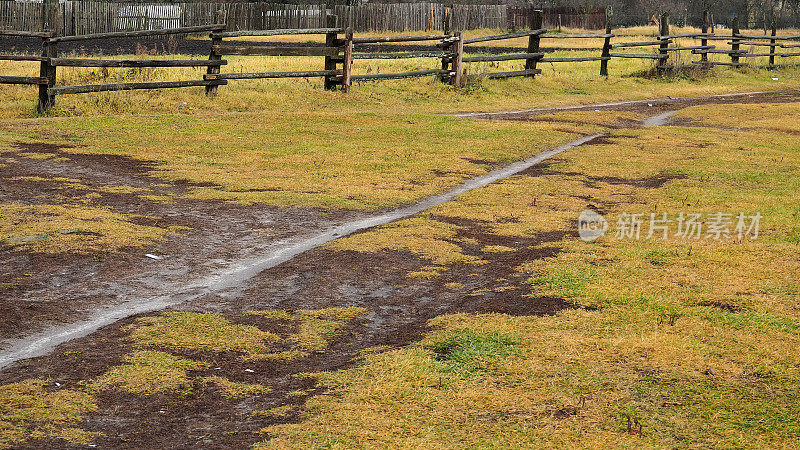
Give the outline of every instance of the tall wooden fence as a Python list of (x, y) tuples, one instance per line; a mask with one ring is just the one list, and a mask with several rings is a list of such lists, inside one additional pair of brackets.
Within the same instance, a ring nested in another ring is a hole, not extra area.
[[(439, 3), (372, 3), (356, 6), (338, 5), (329, 10), (322, 4), (295, 5), (258, 2), (117, 2), (66, 0), (59, 3), (59, 17), (56, 32), (61, 35), (76, 35), (137, 30), (152, 30), (196, 26), (211, 23), (217, 11), (225, 11), (228, 31), (323, 27), (327, 12), (339, 16), (341, 23), (358, 31), (426, 31), (443, 29), (445, 4)], [(452, 21), (454, 30), (493, 29), (523, 29), (530, 23), (533, 7), (519, 7), (503, 5), (481, 5), (474, 4), (452, 6)], [(41, 2), (0, 0), (0, 29), (39, 31), (41, 24)], [(582, 11), (572, 8), (546, 8), (543, 12), (543, 25), (553, 29), (559, 26), (599, 29), (604, 27), (605, 10)]]

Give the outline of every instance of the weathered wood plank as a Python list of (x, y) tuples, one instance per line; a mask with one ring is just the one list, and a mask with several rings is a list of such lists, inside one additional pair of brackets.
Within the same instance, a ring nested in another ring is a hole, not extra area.
[(47, 85), (48, 81), (47, 77), (33, 77), (11, 76), (0, 76), (0, 84), (10, 84), (33, 85)]
[(702, 38), (712, 36), (714, 35), (709, 33), (704, 33), (694, 33), (676, 34), (672, 34), (664, 36), (658, 36), (659, 39), (667, 39), (688, 38)]
[(643, 59), (653, 59), (655, 60), (666, 59), (666, 55), (652, 54), (629, 54), (611, 53), (610, 56), (614, 58), (620, 58)]
[(293, 78), (316, 77), (334, 76), (343, 74), (341, 70), (318, 70), (316, 71), (290, 71), (268, 72), (238, 73), (212, 74), (204, 74), (204, 80), (234, 80), (257, 79)]
[(605, 61), (610, 60), (612, 57), (577, 57), (571, 58), (567, 57), (561, 58), (546, 58), (540, 59), (539, 63), (555, 63), (578, 62)]
[(397, 52), (393, 53), (389, 52), (383, 53), (354, 53), (351, 57), (355, 60), (393, 59), (429, 58), (440, 58), (448, 56), (453, 54), (448, 52), (436, 51), (432, 51), (426, 52), (422, 51), (420, 52)]
[[(329, 71), (337, 69), (337, 63), (334, 58), (338, 59), (339, 53), (339, 48), (342, 44), (338, 38), (338, 32), (329, 32), (325, 34), (325, 47), (334, 49), (335, 53), (330, 55), (326, 55), (324, 59), (324, 70)], [(324, 89), (329, 90), (333, 90), (342, 82), (337, 80), (332, 76), (328, 75), (324, 77)], [(325, 28), (335, 29), (338, 25), (338, 16), (330, 14), (326, 14), (325, 21)]]
[(262, 56), (326, 56), (330, 57), (337, 56), (339, 51), (338, 47), (284, 47), (262, 46), (219, 45), (214, 45), (213, 50), (216, 54), (225, 55)]
[(451, 47), (454, 55), (451, 59), (450, 83), (453, 86), (457, 88), (462, 88), (465, 84), (466, 81), (463, 76), (463, 65), (464, 43), (462, 32), (456, 31), (453, 36), (456, 40)]
[[(222, 37), (216, 36), (212, 33), (211, 38), (211, 44), (212, 48), (209, 54), (208, 61), (219, 61), (223, 60), (222, 55), (221, 55), (214, 51), (213, 47), (222, 44)], [(207, 97), (215, 97), (218, 93), (218, 85), (209, 85), (205, 87), (205, 93)], [(214, 22), (218, 23), (222, 23), (227, 21), (226, 13), (221, 10), (217, 10), (214, 14)], [(213, 65), (207, 66), (206, 75), (215, 75), (221, 73), (221, 66)]]
[(448, 71), (439, 69), (432, 69), (428, 70), (423, 70), (403, 72), (379, 74), (355, 75), (351, 77), (352, 81), (364, 81), (379, 80), (398, 79), (422, 77), (432, 75), (445, 75), (449, 73)]
[(757, 57), (761, 57), (782, 56), (785, 54), (777, 53), (740, 53), (739, 56), (740, 58)]
[[(740, 59), (741, 53), (739, 40), (734, 39), (731, 44), (731, 48), (732, 52), (730, 54), (732, 65), (735, 67), (740, 67), (738, 66)], [(734, 17), (732, 24), (732, 35), (735, 37), (740, 34), (740, 23), (738, 17)]]
[[(703, 13), (703, 21), (701, 31), (701, 46), (708, 46), (709, 42), (707, 38), (711, 35), (708, 31), (709, 31), (710, 22), (711, 20), (710, 15), (710, 11), (706, 9)], [(708, 53), (702, 53), (701, 56), (701, 62), (704, 69), (711, 68), (707, 64), (703, 64), (708, 62)], [(692, 53), (696, 55), (696, 50), (693, 50)]]
[[(778, 40), (800, 40), (800, 35), (778, 36), (773, 37), (769, 35), (760, 36), (756, 35), (744, 35), (737, 32), (733, 33), (733, 37), (737, 39), (763, 40), (769, 40), (773, 39)], [(730, 39), (730, 37), (727, 38)]]
[(228, 64), (226, 60), (113, 60), (91, 59), (79, 59), (55, 58), (50, 60), (51, 64), (56, 66), (79, 67), (129, 67), (133, 68), (146, 67), (198, 67), (219, 66)]
[(513, 71), (501, 72), (497, 72), (481, 74), (477, 74), (469, 75), (469, 78), (478, 78), (499, 79), (515, 77), (528, 77), (541, 74), (543, 72), (539, 69), (527, 69), (525, 70)]
[(607, 6), (606, 11), (606, 26), (605, 33), (608, 37), (604, 38), (604, 44), (602, 50), (601, 57), (604, 58), (601, 62), (600, 73), (601, 76), (608, 77), (609, 73), (608, 68), (608, 63), (611, 58), (610, 54), (611, 50), (611, 45), (613, 14), (613, 9), (611, 6)]
[(342, 91), (347, 94), (350, 90), (352, 85), (352, 77), (353, 55), (354, 50), (353, 37), (354, 32), (351, 26), (345, 30), (345, 39), (344, 52), (342, 64)]
[(502, 61), (516, 60), (539, 59), (544, 57), (544, 53), (518, 53), (514, 54), (490, 55), (482, 56), (464, 57), (462, 61), (466, 63), (479, 62)]
[(665, 51), (670, 52), (682, 51), (693, 50), (710, 50), (715, 48), (715, 46), (686, 46), (682, 47), (674, 47), (666, 48)]
[(695, 50), (691, 52), (694, 54), (724, 54), (729, 55), (733, 53), (737, 53), (740, 55), (745, 54), (748, 52), (740, 50), (735, 52), (733, 50), (719, 49), (712, 49), (710, 50)]
[(414, 35), (410, 36), (395, 36), (373, 37), (354, 38), (353, 41), (354, 44), (382, 43), (405, 42), (439, 40), (450, 38), (450, 36), (444, 35)]
[[(534, 10), (531, 15), (529, 24), (529, 28), (532, 30), (544, 29), (543, 24), (543, 15), (541, 10)], [(529, 36), (528, 41), (527, 53), (540, 53), (541, 34), (533, 34)], [(539, 58), (528, 58), (525, 62), (525, 70), (532, 71), (537, 70), (537, 65)], [(533, 73), (527, 76), (533, 78), (537, 74)]]
[(212, 34), (215, 37), (220, 37), (224, 38), (229, 37), (257, 36), (261, 37), (268, 36), (293, 35), (309, 35), (335, 33), (341, 33), (345, 30), (341, 28), (311, 28), (307, 29), (282, 29), (260, 30), (250, 30), (232, 31), (216, 32)]
[[(668, 51), (671, 40), (665, 39), (660, 39), (659, 53), (663, 58), (658, 62), (657, 69), (663, 73), (668, 65), (669, 51)], [(666, 36), (670, 34), (670, 17), (668, 13), (664, 13), (661, 15), (660, 30), (659, 32), (660, 36)]]
[(753, 46), (765, 46), (769, 47), (774, 45), (779, 46), (778, 44), (774, 44), (767, 42), (755, 42), (742, 41), (738, 42), (740, 45)]
[(602, 39), (616, 37), (612, 34), (544, 34), (540, 36), (543, 39), (578, 39), (591, 38)]
[[(775, 65), (775, 57), (777, 42), (775, 39), (771, 39), (770, 44), (769, 51), (770, 53), (768, 65)], [(773, 37), (777, 36), (777, 26), (775, 21), (773, 17), (772, 26), (772, 33), (771, 33)]]
[(50, 88), (49, 91), (54, 95), (74, 94), (100, 92), (131, 90), (140, 90), (163, 89), (215, 85), (223, 85), (227, 84), (227, 80), (190, 80), (187, 81), (149, 82), (123, 83), (119, 83), (92, 85), (67, 86)]
[(18, 55), (2, 54), (0, 56), (0, 60), (11, 61), (27, 61), (42, 62), (47, 60), (47, 58), (43, 56), (23, 55)]

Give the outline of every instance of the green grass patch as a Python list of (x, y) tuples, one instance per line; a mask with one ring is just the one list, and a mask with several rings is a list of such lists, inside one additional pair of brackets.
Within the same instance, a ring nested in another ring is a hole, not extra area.
[(443, 364), (446, 370), (471, 374), (489, 369), (498, 361), (518, 353), (516, 348), (520, 343), (518, 339), (513, 336), (499, 333), (477, 333), (468, 329), (463, 329), (425, 346), (434, 353), (434, 358)]

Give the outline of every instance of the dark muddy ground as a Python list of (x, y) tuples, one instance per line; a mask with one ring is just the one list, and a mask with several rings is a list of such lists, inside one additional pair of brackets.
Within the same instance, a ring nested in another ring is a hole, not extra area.
[[(261, 274), (236, 298), (223, 298), (210, 295), (181, 306), (181, 310), (223, 313), (230, 320), (274, 331), (279, 324), (242, 315), (243, 311), (270, 309), (289, 310), (360, 306), (369, 312), (335, 339), (326, 351), (287, 363), (269, 362), (242, 362), (236, 355), (196, 352), (172, 352), (180, 356), (208, 361), (213, 369), (195, 372), (196, 376), (223, 375), (236, 382), (261, 383), (274, 388), (272, 393), (238, 401), (223, 399), (212, 390), (199, 389), (186, 396), (157, 395), (146, 398), (120, 393), (104, 393), (97, 398), (101, 410), (88, 416), (80, 426), (88, 431), (102, 431), (105, 436), (93, 442), (101, 447), (122, 448), (187, 448), (199, 446), (217, 448), (241, 448), (266, 438), (257, 431), (267, 425), (298, 419), (299, 409), (309, 397), (322, 392), (313, 379), (296, 378), (291, 375), (352, 367), (357, 363), (360, 350), (378, 346), (399, 347), (418, 340), (427, 329), (427, 320), (443, 314), (462, 312), (495, 312), (513, 315), (549, 315), (575, 306), (559, 298), (527, 298), (521, 284), (528, 275), (515, 270), (523, 262), (556, 255), (559, 250), (551, 244), (565, 237), (565, 232), (550, 233), (530, 238), (502, 237), (487, 233), (479, 222), (457, 221), (466, 230), (458, 237), (475, 239), (474, 243), (462, 247), (465, 253), (488, 257), (480, 249), (486, 245), (504, 245), (515, 251), (488, 256), (489, 264), (478, 266), (463, 264), (455, 265), (436, 280), (410, 279), (407, 274), (429, 264), (410, 254), (398, 252), (367, 254), (317, 249)], [(92, 335), (61, 346), (52, 355), (25, 361), (0, 374), (0, 384), (32, 378), (51, 379), (66, 388), (78, 387), (81, 381), (98, 377), (133, 349), (123, 341), (127, 333), (121, 329), (136, 320), (131, 318), (103, 329)], [(272, 419), (250, 417), (251, 412), (289, 405), (294, 408), (289, 414)], [(64, 443), (40, 438), (29, 442), (24, 448), (56, 447)], [(288, 393), (302, 388), (306, 393), (300, 397)], [(445, 285), (457, 281), (463, 285), (454, 289)]]
[[(63, 55), (124, 55), (148, 53), (158, 55), (180, 54), (198, 56), (206, 56), (210, 53), (211, 45), (210, 40), (186, 39), (176, 39), (172, 40), (158, 39), (120, 39), (109, 39), (59, 43), (59, 52)], [(0, 43), (4, 53), (13, 53), (36, 54), (41, 53), (41, 41), (33, 39), (13, 38), (4, 38)], [(391, 52), (414, 51), (432, 51), (437, 49), (430, 45), (400, 44), (363, 44), (356, 47), (356, 52)], [(226, 39), (225, 44), (258, 45), (264, 45), (284, 47), (317, 46), (324, 45), (317, 43), (287, 42), (265, 42), (239, 41), (232, 39)], [(477, 46), (470, 45), (464, 48), (466, 53), (512, 53), (522, 51), (520, 47), (499, 47)], [(568, 49), (552, 48), (542, 48), (542, 52), (549, 53), (564, 50), (583, 50), (592, 51), (601, 49), (585, 48), (572, 48)]]
[[(74, 202), (90, 193), (101, 196), (92, 205), (112, 208), (114, 212), (147, 216), (134, 220), (138, 224), (165, 228), (173, 226), (187, 227), (183, 234), (153, 246), (106, 254), (72, 254), (46, 255), (0, 248), (0, 337), (0, 349), (3, 340), (27, 335), (44, 327), (83, 318), (95, 306), (114, 304), (130, 297), (155, 296), (179, 280), (191, 279), (224, 267), (231, 261), (244, 259), (277, 243), (360, 215), (354, 212), (287, 209), (264, 206), (239, 206), (227, 203), (179, 199), (166, 203), (144, 199), (138, 194), (179, 196), (192, 187), (189, 183), (168, 183), (149, 175), (154, 165), (119, 156), (82, 154), (47, 144), (18, 144), (17, 149), (32, 154), (54, 154), (67, 160), (25, 158), (0, 150), (0, 156), (10, 156), (15, 160), (0, 168), (0, 200), (5, 203), (38, 204)], [(79, 180), (91, 190), (75, 189), (58, 182), (26, 181), (16, 177), (61, 177)], [(128, 186), (147, 190), (135, 193), (108, 193), (98, 189), (115, 186)], [(145, 256), (148, 252), (162, 255), (164, 259), (158, 262)]]
[[(530, 298), (523, 282), (530, 274), (517, 272), (520, 263), (557, 255), (559, 241), (572, 235), (568, 230), (525, 237), (503, 237), (488, 232), (484, 223), (441, 217), (435, 218), (461, 227), (455, 242), (465, 254), (488, 260), (486, 265), (455, 264), (435, 279), (410, 278), (406, 275), (431, 264), (411, 254), (391, 251), (372, 254), (318, 248), (263, 272), (229, 295), (203, 295), (173, 309), (221, 313), (231, 321), (277, 331), (287, 326), (277, 320), (242, 315), (249, 310), (294, 310), (357, 306), (365, 308), (368, 314), (352, 323), (322, 352), (287, 362), (244, 361), (235, 354), (184, 351), (175, 355), (210, 362), (209, 369), (192, 372), (193, 376), (222, 375), (236, 382), (265, 384), (274, 391), (237, 401), (223, 398), (211, 387), (198, 387), (188, 395), (161, 394), (145, 397), (109, 391), (97, 396), (99, 410), (75, 426), (104, 433), (92, 443), (104, 448), (243, 448), (266, 437), (257, 431), (270, 424), (299, 420), (299, 412), (307, 399), (323, 391), (314, 379), (291, 375), (352, 367), (358, 363), (361, 350), (382, 346), (399, 347), (417, 341), (427, 330), (428, 319), (457, 312), (501, 313), (519, 316), (547, 315), (578, 306), (559, 298)], [(131, 250), (112, 255), (43, 256), (0, 249), (3, 281), (15, 287), (0, 293), (0, 305), (4, 312), (0, 325), (2, 338), (25, 335), (51, 322), (79, 320), (94, 306), (161, 289), (171, 280), (198, 276), (287, 238), (354, 217), (355, 213), (288, 210), (259, 206), (241, 206), (184, 200), (169, 204), (146, 201), (131, 194), (103, 194), (99, 202), (118, 211), (160, 216), (156, 224), (192, 226), (192, 231), (158, 246), (167, 259), (155, 262), (143, 257), (145, 250)], [(92, 186), (121, 185), (147, 188), (161, 194), (179, 194), (191, 187), (184, 183), (167, 183), (148, 174), (152, 166), (120, 157), (82, 155), (38, 144), (26, 147), (25, 151), (55, 153), (68, 159), (61, 161), (16, 158), (20, 161), (0, 168), (0, 200), (34, 202), (65, 193), (46, 183), (19, 183), (9, 179), (29, 175), (75, 177)], [(81, 383), (99, 376), (133, 350), (124, 328), (140, 316), (123, 319), (90, 335), (61, 345), (48, 356), (21, 361), (0, 373), (0, 385), (33, 378), (49, 379), (65, 388), (81, 388)], [(649, 114), (712, 101), (688, 99), (650, 106), (646, 103), (592, 109), (630, 108)], [(659, 189), (668, 177), (637, 180), (586, 177), (586, 183), (624, 184), (640, 189)], [(800, 101), (796, 91), (785, 95), (738, 98), (732, 102)], [(36, 438), (22, 448), (67, 448), (63, 441)], [(252, 416), (252, 412), (288, 405), (289, 413), (271, 418)], [(553, 170), (548, 163), (527, 170), (518, 176), (536, 177)], [(486, 245), (501, 245), (514, 250), (490, 255), (480, 250)], [(612, 206), (585, 197), (587, 207), (601, 211)], [(524, 120), (536, 114), (528, 112), (513, 117)], [(623, 123), (618, 127), (630, 127), (642, 124)], [(269, 223), (269, 233), (264, 235), (264, 224)]]

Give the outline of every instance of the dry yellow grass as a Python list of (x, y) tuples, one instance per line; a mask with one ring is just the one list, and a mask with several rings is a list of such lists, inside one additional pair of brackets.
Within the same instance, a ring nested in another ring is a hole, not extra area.
[(134, 224), (131, 216), (116, 213), (108, 208), (79, 205), (25, 205), (17, 203), (0, 204), (0, 243), (15, 249), (41, 253), (87, 253), (107, 251), (117, 251), (121, 249), (143, 247), (165, 238), (178, 230)]
[(221, 352), (231, 351), (251, 355), (265, 353), (269, 345), (279, 340), (279, 336), (261, 330), (257, 327), (232, 323), (218, 314), (211, 314), (184, 312), (174, 312), (156, 316), (139, 318), (136, 324), (126, 327), (130, 332), (129, 339), (138, 347)]
[(138, 395), (150, 395), (160, 393), (168, 393), (189, 394), (192, 390), (194, 384), (188, 372), (206, 368), (207, 363), (185, 359), (164, 352), (147, 350), (149, 351), (136, 351), (124, 357), (124, 364), (110, 368), (107, 372), (89, 384), (89, 389), (92, 393), (107, 390), (116, 390)]
[(0, 386), (0, 448), (10, 448), (23, 444), (28, 440), (45, 437), (58, 439), (76, 445), (89, 443), (97, 433), (90, 433), (73, 426), (81, 421), (82, 416), (97, 409), (94, 399), (86, 393), (68, 389), (52, 389), (53, 382), (37, 379), (30, 379), (20, 382)]
[[(334, 243), (331, 248), (363, 251), (406, 250), (435, 263), (413, 277), (434, 277), (454, 264), (474, 261), (462, 254), (451, 225), (436, 220), (442, 216), (480, 221), (497, 235), (531, 237), (545, 231), (570, 230), (579, 211), (590, 204), (605, 210), (612, 224), (625, 212), (761, 212), (765, 217), (759, 241), (624, 240), (611, 236), (591, 244), (569, 237), (558, 243), (560, 255), (523, 264), (517, 270), (528, 275), (529, 296), (557, 296), (600, 309), (566, 311), (552, 317), (512, 317), (497, 315), (455, 315), (433, 320), (437, 330), (418, 346), (368, 355), (360, 368), (321, 375), (333, 391), (311, 400), (303, 422), (265, 429), (273, 439), (264, 446), (286, 447), (417, 446), (489, 446), (748, 447), (793, 447), (800, 432), (798, 404), (800, 324), (797, 246), (800, 242), (797, 203), (799, 158), (796, 131), (800, 110), (792, 105), (694, 106), (679, 115), (707, 128), (675, 127), (613, 131), (607, 144), (590, 145), (565, 155), (539, 177), (519, 177), (474, 191), (417, 218)], [(375, 209), (408, 202), (489, 170), (485, 163), (517, 159), (619, 120), (638, 118), (623, 114), (601, 119), (593, 112), (552, 115), (552, 123), (473, 122), (434, 115), (456, 109), (500, 109), (639, 98), (795, 87), (798, 73), (721, 71), (708, 78), (671, 80), (622, 77), (598, 80), (593, 64), (578, 70), (559, 69), (533, 81), (484, 82), (462, 93), (426, 80), (365, 85), (349, 96), (325, 92), (304, 81), (238, 83), (221, 89), (220, 97), (209, 101), (198, 90), (64, 97), (56, 117), (28, 120), (30, 91), (13, 88), (3, 93), (1, 144), (42, 137), (84, 145), (82, 152), (119, 154), (161, 163), (161, 177), (217, 182), (222, 188), (195, 191), (194, 197), (288, 205)], [(319, 349), (354, 316), (339, 313), (267, 312), (263, 318), (298, 322), (297, 331), (280, 338), (294, 349), (271, 354), (260, 333), (214, 315), (182, 316), (187, 322), (175, 324), (169, 314), (137, 324), (155, 349), (136, 351), (89, 386), (137, 393), (186, 392), (202, 381), (190, 372), (206, 366), (159, 350), (241, 351), (245, 357), (291, 359)], [(213, 383), (233, 395), (255, 394), (252, 388), (215, 379)], [(239, 68), (249, 70), (273, 61), (242, 58)], [(647, 188), (635, 181), (667, 176), (664, 186)], [(435, 353), (444, 342), (457, 342), (457, 352)], [(611, 68), (627, 74), (642, 67), (631, 64)], [(380, 71), (412, 66), (400, 65), (373, 66)], [(91, 75), (65, 72), (65, 81)], [(746, 130), (740, 117), (753, 118)], [(14, 440), (18, 429), (5, 427)]]
[[(800, 411), (792, 400), (800, 388), (800, 360), (795, 350), (800, 343), (800, 312), (797, 308), (800, 234), (796, 193), (800, 185), (793, 174), (800, 161), (795, 133), (774, 131), (800, 119), (798, 104), (764, 105), (697, 106), (679, 114), (704, 126), (613, 131), (608, 142), (571, 151), (537, 177), (519, 177), (462, 195), (419, 219), (432, 220), (441, 216), (484, 221), (497, 235), (532, 236), (543, 231), (572, 230), (577, 213), (589, 204), (608, 210), (606, 216), (613, 225), (623, 212), (761, 212), (764, 217), (758, 240), (620, 239), (613, 234), (590, 244), (569, 236), (557, 244), (562, 251), (555, 257), (527, 262), (517, 269), (528, 276), (529, 297), (558, 296), (599, 310), (569, 310), (552, 317), (519, 317), (465, 314), (439, 317), (430, 323), (439, 329), (418, 345), (368, 357), (363, 367), (322, 375), (332, 392), (311, 400), (303, 423), (269, 427), (263, 448), (350, 447), (359, 445), (452, 448), (468, 446), (545, 447), (583, 446), (588, 447), (792, 447), (800, 430)], [(729, 128), (730, 114), (757, 118), (747, 131)], [(458, 354), (443, 360), (440, 342), (460, 341)], [(390, 226), (372, 232), (377, 243), (395, 232)], [(496, 345), (498, 335), (514, 343), (511, 353)], [(665, 177), (663, 187), (640, 182)], [(436, 228), (426, 224), (408, 235)], [(457, 360), (463, 369), (452, 369)]]
[[(464, 110), (495, 110), (668, 96), (699, 95), (745, 90), (781, 89), (796, 86), (797, 71), (770, 72), (717, 70), (701, 78), (647, 79), (627, 76), (652, 66), (646, 62), (628, 60), (611, 62), (611, 78), (599, 78), (597, 63), (543, 65), (544, 75), (535, 79), (485, 80), (459, 92), (431, 78), (360, 84), (349, 95), (321, 90), (320, 80), (287, 80), (235, 81), (221, 88), (217, 98), (205, 98), (202, 88), (60, 96), (54, 117), (32, 119), (34, 89), (15, 86), (4, 88), (0, 105), (0, 141), (4, 156), (0, 164), (13, 164), (13, 158), (35, 157), (62, 158), (57, 155), (30, 154), (13, 148), (12, 143), (42, 141), (75, 145), (74, 152), (121, 155), (156, 163), (156, 175), (168, 180), (186, 180), (215, 186), (193, 188), (189, 196), (197, 199), (290, 206), (356, 209), (377, 209), (405, 204), (446, 189), (489, 169), (485, 164), (515, 160), (568, 141), (577, 133), (590, 133), (606, 121), (625, 120), (627, 114), (601, 116), (576, 124), (568, 114), (561, 117), (562, 123), (531, 123), (487, 122), (439, 117), (437, 113)], [(55, 252), (120, 248), (134, 242), (150, 242), (166, 237), (166, 230), (129, 227), (136, 233), (115, 235), (116, 224), (130, 226), (125, 217), (113, 217), (101, 224), (87, 224), (106, 238), (79, 238), (73, 234), (58, 234), (41, 242), (37, 251)], [(157, 69), (125, 72), (67, 68), (59, 72), (59, 84), (109, 82), (199, 78), (201, 71), (194, 69)], [(319, 58), (232, 57), (226, 71), (292, 70), (322, 64)], [(395, 61), (358, 61), (356, 73), (409, 70), (436, 66), (435, 60), (418, 59)], [(100, 211), (79, 207), (63, 212), (65, 230), (82, 229), (84, 222), (74, 217), (81, 214), (99, 215)], [(0, 72), (21, 76), (37, 67), (0, 61)], [(519, 63), (506, 62), (485, 67), (477, 65), (468, 68), (472, 73), (519, 68)], [(98, 191), (87, 190), (85, 196), (75, 201), (94, 209)], [(144, 191), (137, 193), (144, 199), (167, 203), (174, 199)], [(32, 237), (36, 223), (16, 233)], [(578, 51), (553, 54), (583, 56), (595, 53)], [(648, 30), (625, 30), (633, 34), (646, 34)], [(481, 30), (474, 35), (493, 34), (494, 30)], [(52, 198), (53, 205), (61, 205), (64, 199)]]

